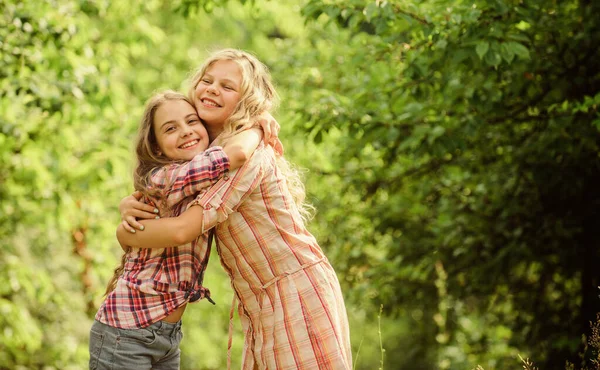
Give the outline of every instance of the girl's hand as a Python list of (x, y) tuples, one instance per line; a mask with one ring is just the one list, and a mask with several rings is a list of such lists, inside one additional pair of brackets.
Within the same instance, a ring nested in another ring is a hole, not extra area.
[(280, 125), (275, 119), (269, 112), (264, 112), (257, 118), (257, 122), (263, 130), (264, 134), (264, 140), (265, 144), (272, 146), (275, 151), (278, 155), (283, 155), (284, 149), (282, 144), (278, 137), (280, 129)]
[(137, 221), (137, 219), (148, 219), (159, 218), (158, 213), (158, 209), (150, 205), (140, 202), (142, 196), (141, 192), (137, 191), (130, 195), (124, 198), (120, 201), (119, 208), (122, 220), (121, 224), (128, 232), (135, 233), (137, 229), (144, 230), (144, 226)]

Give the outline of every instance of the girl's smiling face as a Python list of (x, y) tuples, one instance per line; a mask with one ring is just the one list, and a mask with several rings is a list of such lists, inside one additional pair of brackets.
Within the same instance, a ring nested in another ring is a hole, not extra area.
[(198, 114), (206, 124), (217, 131), (222, 130), (224, 124), (227, 119), (234, 111), (241, 97), (242, 75), (240, 68), (236, 62), (228, 60), (219, 60), (208, 67), (195, 88), (194, 101)]
[(194, 108), (187, 102), (183, 100), (168, 100), (161, 104), (157, 109), (154, 117), (153, 128), (158, 146), (158, 150), (169, 159), (176, 160), (190, 160), (196, 155), (204, 151), (208, 146), (209, 141), (208, 134), (197, 113)]

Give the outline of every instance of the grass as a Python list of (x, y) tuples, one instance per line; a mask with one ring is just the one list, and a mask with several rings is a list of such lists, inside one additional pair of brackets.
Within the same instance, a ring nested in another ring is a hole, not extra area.
[[(584, 338), (584, 347), (580, 355), (582, 361), (580, 367), (578, 368), (567, 360), (565, 364), (565, 370), (600, 370), (600, 313), (598, 313), (595, 322), (590, 322), (591, 332), (590, 338), (586, 341)], [(518, 356), (522, 364), (524, 370), (541, 370), (528, 358), (524, 359), (519, 353)], [(479, 365), (472, 370), (484, 370), (484, 368)]]
[(383, 348), (381, 330), (381, 318), (383, 307), (383, 305), (381, 305), (378, 317), (378, 332), (380, 348), (381, 357), (379, 370), (383, 370), (384, 368), (384, 355), (385, 349)]

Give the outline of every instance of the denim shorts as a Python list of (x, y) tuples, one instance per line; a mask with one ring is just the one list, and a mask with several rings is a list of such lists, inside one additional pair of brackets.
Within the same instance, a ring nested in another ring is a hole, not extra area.
[(109, 326), (95, 320), (90, 331), (89, 351), (90, 355), (89, 370), (122, 370), (179, 369), (180, 359), (180, 352), (179, 345), (183, 335), (181, 331), (181, 321), (174, 323), (160, 321), (141, 329), (122, 329)]

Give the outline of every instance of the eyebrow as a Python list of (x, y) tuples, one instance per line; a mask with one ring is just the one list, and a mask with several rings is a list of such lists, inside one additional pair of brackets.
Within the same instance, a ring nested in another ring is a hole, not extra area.
[(175, 123), (175, 121), (174, 120), (171, 120), (167, 121), (163, 123), (160, 125), (160, 129), (162, 129), (165, 125)]
[[(159, 129), (162, 129), (165, 125), (175, 123), (177, 122), (174, 120), (170, 120), (165, 122), (160, 125)], [(187, 119), (191, 117), (197, 117), (199, 118), (197, 114), (195, 113), (191, 113), (186, 116), (185, 115), (185, 119)]]
[[(227, 78), (222, 78), (221, 81), (237, 86), (237, 84), (236, 82), (232, 80)], [(202, 78), (207, 77), (211, 78), (215, 79), (213, 78), (215, 77), (208, 73), (205, 73), (202, 77)]]

